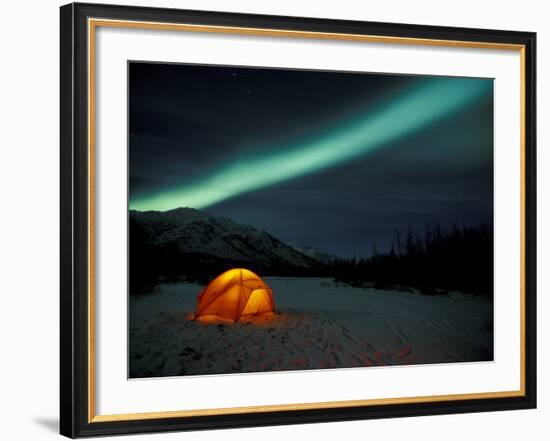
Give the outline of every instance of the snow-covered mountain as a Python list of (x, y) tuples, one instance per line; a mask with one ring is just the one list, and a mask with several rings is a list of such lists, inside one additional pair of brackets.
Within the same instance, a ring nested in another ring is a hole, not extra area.
[(197, 259), (208, 261), (220, 261), (243, 265), (250, 264), (256, 268), (316, 269), (321, 267), (326, 263), (279, 240), (268, 233), (250, 226), (239, 224), (228, 218), (214, 216), (192, 208), (179, 208), (174, 210), (164, 211), (130, 212), (131, 228), (141, 230), (140, 237), (145, 237), (147, 242), (158, 249), (165, 249), (176, 250), (186, 256), (197, 256)]
[(316, 248), (308, 246), (302, 245), (292, 242), (287, 242), (287, 246), (288, 245), (299, 252), (314, 259), (315, 260), (323, 264), (328, 265), (332, 264), (339, 259), (335, 256), (324, 252)]

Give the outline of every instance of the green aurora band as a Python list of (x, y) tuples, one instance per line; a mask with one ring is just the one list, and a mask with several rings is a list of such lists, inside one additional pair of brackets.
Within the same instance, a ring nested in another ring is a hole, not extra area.
[(237, 156), (192, 182), (183, 184), (151, 195), (133, 197), (129, 203), (132, 210), (166, 210), (182, 207), (201, 209), (248, 192), (263, 188), (338, 165), (388, 145), (423, 128), (481, 98), (492, 94), (492, 80), (460, 78), (433, 78), (421, 81), (382, 105), (356, 116), (345, 124), (336, 126), (321, 135), (317, 134), (298, 144), (290, 143), (262, 156)]

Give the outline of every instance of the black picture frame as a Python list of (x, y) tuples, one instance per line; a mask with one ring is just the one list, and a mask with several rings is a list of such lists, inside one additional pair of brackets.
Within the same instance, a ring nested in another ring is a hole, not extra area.
[[(73, 3), (60, 7), (60, 229), (60, 433), (71, 438), (89, 436), (272, 425), (458, 413), (536, 408), (536, 112), (536, 33), (476, 29), (258, 15), (107, 5)], [(516, 396), (497, 396), (488, 398), (441, 400), (361, 406), (235, 413), (214, 415), (181, 416), (140, 419), (121, 419), (109, 421), (94, 418), (89, 393), (90, 348), (88, 335), (90, 327), (89, 275), (89, 188), (88, 137), (89, 133), (88, 106), (88, 21), (90, 17), (102, 19), (223, 26), (338, 34), (368, 35), (459, 42), (476, 42), (522, 46), (524, 60), (524, 256), (524, 393)]]

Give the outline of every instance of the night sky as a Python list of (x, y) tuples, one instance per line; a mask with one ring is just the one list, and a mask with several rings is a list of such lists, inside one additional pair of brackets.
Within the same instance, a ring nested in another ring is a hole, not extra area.
[(129, 108), (130, 208), (140, 210), (166, 210), (183, 206), (196, 208), (265, 230), (281, 240), (309, 246), (342, 257), (369, 255), (374, 245), (381, 251), (387, 250), (396, 229), (424, 231), (426, 224), (471, 225), (492, 221), (493, 81), (488, 79), (433, 77), (169, 64), (133, 63), (129, 64)]

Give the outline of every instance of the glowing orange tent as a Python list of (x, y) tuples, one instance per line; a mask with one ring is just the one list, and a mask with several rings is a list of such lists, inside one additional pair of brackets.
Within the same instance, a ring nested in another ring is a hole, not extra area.
[(255, 317), (274, 314), (274, 303), (271, 288), (258, 276), (248, 269), (237, 268), (225, 272), (218, 276), (203, 289), (197, 299), (197, 310), (194, 318), (203, 321), (227, 320), (232, 322), (245, 321)]

